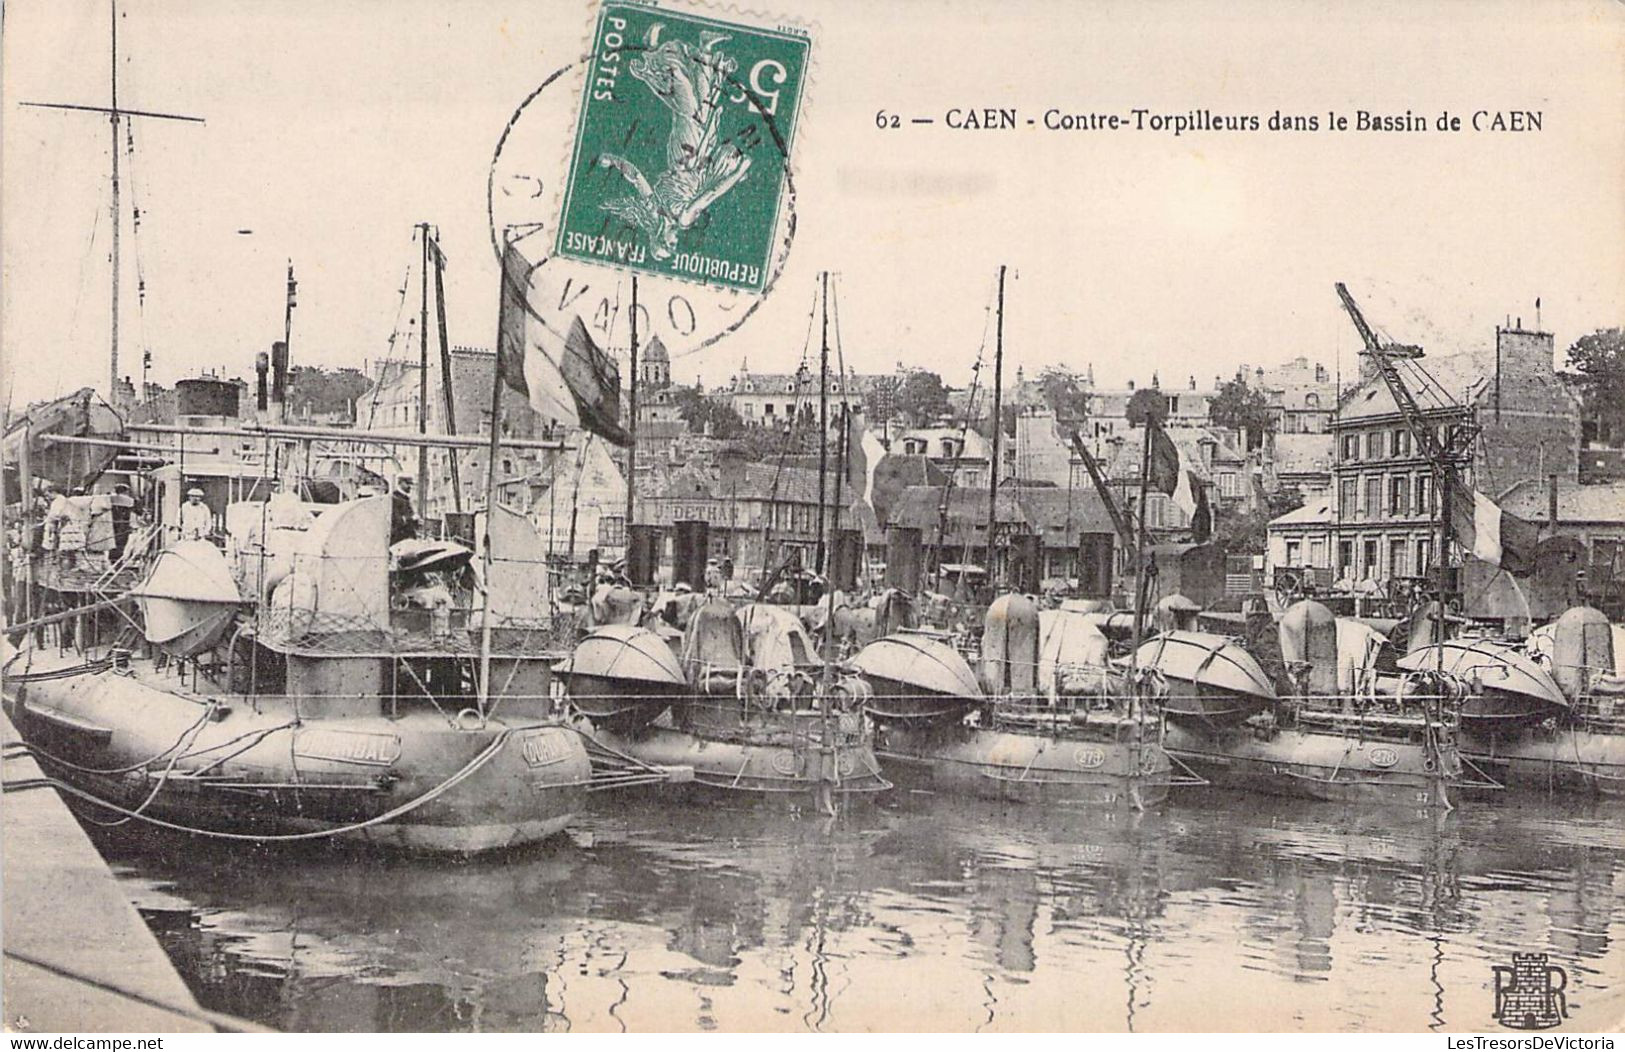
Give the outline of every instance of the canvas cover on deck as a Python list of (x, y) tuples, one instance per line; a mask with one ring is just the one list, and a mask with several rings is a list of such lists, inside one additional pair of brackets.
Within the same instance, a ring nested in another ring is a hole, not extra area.
[(1036, 687), (1040, 646), (1040, 617), (1037, 605), (1025, 595), (1007, 594), (996, 598), (985, 613), (982, 643), (982, 681), (987, 690), (996, 693), (1008, 692), (1031, 693)]
[(760, 669), (786, 669), (822, 665), (816, 645), (800, 620), (789, 609), (765, 603), (752, 603), (740, 608), (737, 614), (743, 630), (752, 667)]
[(702, 669), (736, 669), (746, 665), (748, 659), (743, 625), (729, 604), (720, 600), (713, 600), (700, 607), (690, 619), (683, 638), (682, 663), (695, 675)]
[(1108, 642), (1104, 634), (1086, 613), (1064, 608), (1045, 612), (1040, 613), (1040, 646), (1037, 671), (1038, 683), (1046, 685), (1054, 683), (1058, 670), (1070, 667), (1106, 667), (1108, 663)]

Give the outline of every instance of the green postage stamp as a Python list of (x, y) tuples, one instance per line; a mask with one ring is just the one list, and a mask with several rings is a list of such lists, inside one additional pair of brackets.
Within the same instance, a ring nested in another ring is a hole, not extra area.
[(555, 248), (560, 257), (757, 293), (768, 280), (788, 177), (788, 161), (812, 45), (805, 33), (744, 25), (647, 5), (612, 1), (604, 4), (597, 24)]

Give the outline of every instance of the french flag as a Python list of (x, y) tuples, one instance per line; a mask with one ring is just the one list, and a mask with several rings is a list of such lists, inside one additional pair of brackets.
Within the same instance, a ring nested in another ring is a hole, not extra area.
[(513, 389), (526, 396), (532, 408), (545, 419), (592, 432), (619, 446), (628, 446), (631, 438), (621, 419), (619, 368), (614, 360), (596, 345), (578, 315), (562, 344), (535, 314), (526, 297), (532, 265), (514, 245), (504, 252), (497, 365), (502, 380)]

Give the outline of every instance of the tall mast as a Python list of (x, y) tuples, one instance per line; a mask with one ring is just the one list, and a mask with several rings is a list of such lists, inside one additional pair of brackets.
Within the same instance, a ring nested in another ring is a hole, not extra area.
[(625, 515), (625, 550), (629, 571), (631, 558), (631, 529), (634, 523), (638, 400), (638, 280), (635, 274), (631, 277), (631, 292), (628, 401), (629, 405)]
[[(419, 335), (420, 351), (420, 396), (418, 406), (418, 430), (421, 436), (427, 434), (429, 348), (428, 323), (428, 298), (430, 254), (429, 249), (429, 225), (425, 222), (418, 225), (421, 243), (420, 302)], [(417, 516), (421, 520), (427, 517), (427, 497), (428, 481), (427, 446), (419, 446), (417, 476)]]
[(827, 552), (825, 534), (826, 520), (828, 452), (828, 376), (829, 341), (828, 336), (828, 271), (821, 273), (821, 332), (819, 426), (820, 436), (819, 447), (819, 483), (817, 517), (817, 534), (815, 564), (818, 573), (826, 577), (827, 585)]
[(116, 0), (110, 0), (111, 34), (110, 102), (109, 117), (111, 133), (111, 217), (112, 239), (111, 262), (111, 308), (108, 400), (110, 405), (118, 406), (119, 378), (120, 305), (121, 230), (119, 128), (117, 23), (118, 19)]
[(1136, 590), (1134, 600), (1132, 627), (1132, 646), (1129, 666), (1133, 668), (1142, 639), (1144, 624), (1145, 605), (1149, 595), (1149, 575), (1146, 556), (1148, 529), (1147, 503), (1149, 494), (1149, 473), (1154, 435), (1160, 427), (1153, 413), (1147, 412), (1143, 427), (1142, 460), (1138, 499), (1137, 530), (1135, 544)]
[(121, 194), (119, 148), (120, 117), (138, 117), (204, 123), (203, 118), (169, 113), (121, 109), (118, 102), (117, 0), (110, 0), (111, 29), (110, 66), (110, 105), (105, 107), (70, 103), (22, 102), (20, 106), (104, 114), (109, 116), (111, 136), (111, 204), (112, 226), (109, 369), (108, 402), (116, 406), (119, 380), (119, 358), (121, 226)]
[(996, 596), (1000, 585), (996, 542), (998, 485), (1001, 466), (1002, 418), (1003, 313), (1006, 265), (999, 267), (996, 318), (996, 334), (993, 397), (993, 427), (987, 532), (988, 583)]
[[(457, 435), (453, 382), (453, 369), (450, 351), (443, 278), (446, 262), (437, 240), (437, 232), (431, 237), (426, 230), (426, 237), (433, 266), (440, 361), (441, 367), (443, 405), (445, 413), (445, 434)], [(451, 477), (454, 511), (462, 513), (463, 507), (460, 467), (456, 454), (448, 451), (446, 455), (451, 465)]]
[(829, 275), (826, 269), (821, 276), (822, 321), (820, 393), (820, 453), (817, 555), (818, 572), (824, 581), (826, 613), (820, 649), (822, 662), (819, 696), (821, 765), (820, 772), (819, 805), (825, 813), (832, 816), (836, 813), (833, 791), (839, 780), (838, 761), (833, 738), (832, 697), (834, 686), (834, 589), (830, 578), (827, 558), (831, 545), (826, 543), (826, 483), (828, 463), (828, 408), (829, 380), (828, 299)]
[(283, 350), (283, 359), (284, 389), (278, 403), (279, 423), (286, 423), (288, 399), (286, 388), (287, 381), (291, 376), (291, 323), (292, 311), (296, 305), (297, 284), (291, 259), (288, 260), (285, 294), (285, 320)]

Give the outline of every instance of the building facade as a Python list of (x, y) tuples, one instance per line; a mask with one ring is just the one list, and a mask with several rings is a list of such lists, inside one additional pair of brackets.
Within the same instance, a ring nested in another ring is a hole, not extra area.
[[(1332, 486), (1326, 499), (1272, 521), (1270, 555), (1277, 565), (1323, 567), (1337, 579), (1381, 583), (1426, 575), (1436, 564), (1439, 509), (1433, 467), (1417, 445), (1410, 427), (1381, 377), (1367, 363), (1361, 380), (1329, 424), (1333, 443)], [(1577, 483), (1581, 418), (1576, 401), (1554, 370), (1552, 334), (1497, 328), (1493, 347), (1437, 358), (1400, 361), (1399, 368), (1421, 409), (1424, 422), (1442, 436), (1463, 425), (1480, 429), (1462, 481), (1494, 498), (1534, 479)]]

